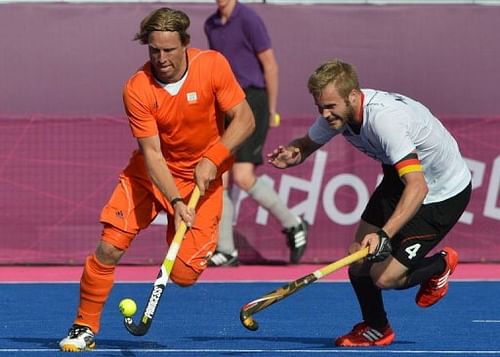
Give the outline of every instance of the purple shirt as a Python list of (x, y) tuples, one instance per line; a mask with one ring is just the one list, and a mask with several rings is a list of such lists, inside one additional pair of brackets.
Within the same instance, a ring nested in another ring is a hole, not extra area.
[(261, 66), (257, 56), (258, 53), (271, 48), (271, 41), (263, 21), (253, 9), (237, 2), (233, 11), (230, 17), (226, 23), (222, 24), (218, 11), (210, 16), (205, 23), (204, 29), (209, 43), (209, 47), (222, 53), (228, 60), (238, 81), (243, 88), (251, 86), (261, 88), (265, 88), (265, 83)]

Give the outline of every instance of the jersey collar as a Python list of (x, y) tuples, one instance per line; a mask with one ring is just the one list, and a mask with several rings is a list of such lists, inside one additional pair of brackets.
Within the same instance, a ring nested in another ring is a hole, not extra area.
[(358, 114), (358, 116), (360, 119), (360, 124), (362, 125), (364, 117), (364, 102), (365, 96), (363, 92), (364, 91), (360, 91), (361, 95), (361, 102)]
[(363, 124), (364, 110), (364, 94), (361, 90), (361, 98), (360, 107), (358, 112), (357, 117), (360, 118), (359, 124), (348, 124), (349, 127), (352, 133), (359, 135)]

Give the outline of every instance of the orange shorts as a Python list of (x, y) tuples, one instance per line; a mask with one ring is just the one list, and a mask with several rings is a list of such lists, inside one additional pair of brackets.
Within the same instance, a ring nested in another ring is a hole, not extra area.
[[(104, 237), (106, 241), (120, 249), (126, 250), (139, 231), (148, 227), (160, 211), (167, 211), (168, 222), (174, 221), (172, 208), (161, 193), (152, 183), (147, 174), (142, 155), (134, 155), (125, 169), (120, 175), (119, 182), (101, 213), (100, 220), (103, 224), (109, 224), (130, 234), (116, 234)], [(200, 199), (197, 206), (194, 225), (186, 233), (177, 256), (181, 260), (195, 271), (201, 273), (206, 267), (208, 257), (215, 251), (218, 235), (218, 229), (222, 208), (222, 182), (220, 178), (211, 183), (209, 190)], [(176, 178), (176, 184), (183, 198), (187, 202), (194, 187), (194, 182)], [(175, 224), (168, 224), (166, 238), (169, 244), (175, 235)]]

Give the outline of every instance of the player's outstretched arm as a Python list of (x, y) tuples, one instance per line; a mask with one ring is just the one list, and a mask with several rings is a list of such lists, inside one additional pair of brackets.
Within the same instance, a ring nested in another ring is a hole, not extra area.
[(267, 155), (269, 163), (278, 168), (282, 169), (299, 164), (301, 161), (301, 153), (299, 148), (292, 146), (285, 147), (281, 145), (270, 153)]
[(300, 164), (309, 156), (318, 149), (323, 145), (321, 145), (316, 143), (310, 139), (308, 135), (294, 140), (287, 146), (280, 146), (267, 155), (269, 163), (278, 168), (283, 169)]

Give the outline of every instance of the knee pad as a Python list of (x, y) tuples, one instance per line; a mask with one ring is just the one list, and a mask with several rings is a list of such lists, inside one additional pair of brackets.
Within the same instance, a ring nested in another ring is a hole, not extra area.
[(105, 223), (101, 235), (101, 239), (119, 249), (124, 250), (128, 249), (132, 240), (134, 239), (136, 234), (123, 231), (110, 224)]
[(197, 272), (190, 266), (186, 264), (180, 259), (176, 259), (171, 272), (170, 278), (173, 282), (182, 287), (187, 287), (193, 285), (198, 279), (201, 273)]

